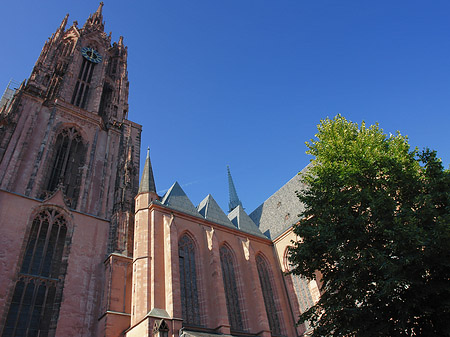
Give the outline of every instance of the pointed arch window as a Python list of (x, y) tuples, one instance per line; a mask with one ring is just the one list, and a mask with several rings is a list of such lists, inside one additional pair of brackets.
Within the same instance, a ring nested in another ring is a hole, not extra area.
[(61, 293), (63, 285), (63, 277), (66, 268), (62, 261), (67, 233), (67, 226), (64, 217), (58, 212), (54, 210), (43, 210), (33, 220), (24, 256), (9, 308), (2, 337), (17, 336), (23, 336), (27, 337), (36, 336), (44, 337), (54, 335), (55, 324), (58, 316), (61, 299)]
[(80, 187), (86, 150), (80, 133), (73, 127), (63, 129), (58, 135), (55, 144), (52, 165), (49, 170), (50, 173), (47, 179), (45, 191), (50, 193), (56, 190), (59, 184), (62, 184), (64, 194), (69, 207), (76, 208), (77, 201)]
[(180, 286), (181, 300), (183, 324), (186, 325), (200, 325), (200, 318), (199, 309), (198, 292), (196, 272), (195, 251), (194, 243), (192, 241), (186, 234), (179, 241), (178, 249), (179, 253)]
[(82, 64), (80, 70), (71, 100), (71, 104), (75, 105), (82, 108), (86, 108), (87, 99), (89, 94), (90, 86), (91, 81), (95, 64), (89, 61), (85, 58), (82, 58)]
[(267, 263), (261, 255), (256, 256), (256, 263), (262, 291), (267, 315), (272, 335), (281, 335), (280, 320), (277, 311), (277, 309), (274, 298), (274, 292), (272, 283), (271, 278), (271, 273), (269, 267)]
[(169, 332), (169, 328), (165, 320), (163, 319), (159, 320), (161, 321), (155, 321), (153, 332), (153, 336), (156, 337), (168, 337)]
[(220, 258), (222, 270), (223, 281), (225, 290), (227, 309), (229, 321), (232, 330), (244, 331), (243, 324), (240, 307), (238, 291), (232, 252), (228, 247), (224, 245), (220, 249)]

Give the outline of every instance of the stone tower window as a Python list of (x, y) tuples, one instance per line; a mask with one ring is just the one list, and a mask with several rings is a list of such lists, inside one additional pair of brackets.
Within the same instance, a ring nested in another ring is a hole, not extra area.
[(223, 280), (225, 291), (227, 308), (229, 321), (232, 330), (244, 331), (239, 301), (238, 291), (233, 260), (233, 256), (231, 250), (226, 246), (222, 246), (220, 249), (220, 259), (221, 263)]
[(86, 149), (83, 143), (82, 138), (78, 131), (75, 128), (71, 127), (62, 130), (57, 137), (54, 149), (52, 164), (48, 171), (51, 173), (48, 175), (45, 191), (50, 193), (56, 190), (56, 189), (60, 183), (62, 185), (64, 194), (69, 207), (76, 208), (77, 201), (80, 187)]
[(33, 219), (31, 229), (21, 267), (15, 287), (2, 336), (36, 336), (45, 337), (53, 335), (60, 305), (63, 276), (66, 268), (62, 264), (67, 228), (65, 220), (61, 214), (54, 210), (48, 209), (42, 211)]
[(78, 77), (71, 100), (71, 104), (75, 105), (84, 109), (86, 106), (87, 99), (89, 92), (90, 85), (92, 77), (95, 64), (91, 62), (84, 58), (83, 57), (82, 63)]
[(199, 303), (198, 298), (198, 292), (196, 272), (195, 251), (194, 243), (192, 241), (186, 234), (180, 240), (178, 245), (179, 257), (180, 281), (180, 286), (181, 300), (183, 324), (186, 325), (194, 325), (199, 326), (200, 324)]
[(267, 263), (261, 255), (256, 256), (256, 263), (262, 291), (267, 315), (272, 335), (281, 335), (280, 321), (278, 316), (277, 309), (274, 299), (274, 294), (273, 287), (270, 270)]

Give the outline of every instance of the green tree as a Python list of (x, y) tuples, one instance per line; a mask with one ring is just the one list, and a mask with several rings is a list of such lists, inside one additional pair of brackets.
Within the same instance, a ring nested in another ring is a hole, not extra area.
[(314, 328), (313, 336), (450, 336), (450, 175), (434, 151), (426, 150), (420, 153), (416, 150), (411, 151), (407, 139), (399, 133), (387, 136), (377, 124), (367, 127), (363, 122), (360, 126), (339, 115), (332, 119), (322, 120), (318, 127), (317, 139), (307, 142), (308, 153), (314, 156), (310, 168), (302, 178), (309, 188), (297, 193), (301, 202), (305, 204), (302, 220), (294, 227), (294, 231), (301, 239), (292, 246), (290, 258), (294, 274), (299, 274), (313, 279), (317, 270), (322, 274), (321, 298), (318, 303), (300, 316), (299, 322), (310, 321)]

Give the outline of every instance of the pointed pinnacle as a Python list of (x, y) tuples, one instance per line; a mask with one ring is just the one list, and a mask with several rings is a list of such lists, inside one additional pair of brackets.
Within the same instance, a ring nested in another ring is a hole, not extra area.
[(228, 178), (229, 190), (229, 212), (230, 212), (238, 206), (242, 206), (242, 204), (237, 194), (235, 186), (233, 182), (229, 166), (227, 165)]
[(156, 193), (156, 188), (150, 158), (149, 152), (149, 148), (148, 146), (146, 160), (144, 166), (143, 172), (140, 183), (138, 193), (145, 193), (152, 192)]
[(96, 12), (97, 14), (101, 15), (102, 13), (102, 8), (104, 4), (103, 2), (100, 2), (99, 6)]

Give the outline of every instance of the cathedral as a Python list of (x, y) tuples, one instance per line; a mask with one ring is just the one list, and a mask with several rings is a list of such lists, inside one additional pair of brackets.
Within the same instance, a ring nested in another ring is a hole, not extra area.
[(0, 102), (0, 336), (61, 336), (142, 337), (283, 336), (287, 337), (306, 336), (309, 330), (307, 324), (296, 326), (297, 317), (320, 297), (317, 283), (288, 273), (287, 248), (295, 237), (291, 229), (302, 209), (294, 191), (304, 188), (297, 175), (248, 215), (238, 198), (229, 169), (230, 205), (226, 214), (209, 194), (196, 207), (176, 181), (163, 197), (157, 194), (149, 153), (146, 159), (142, 176), (139, 181), (140, 138), (142, 126), (128, 120), (127, 48), (121, 36), (116, 43), (105, 33), (101, 3), (81, 28), (76, 21), (68, 26), (68, 14), (55, 32), (45, 43), (29, 78)]

